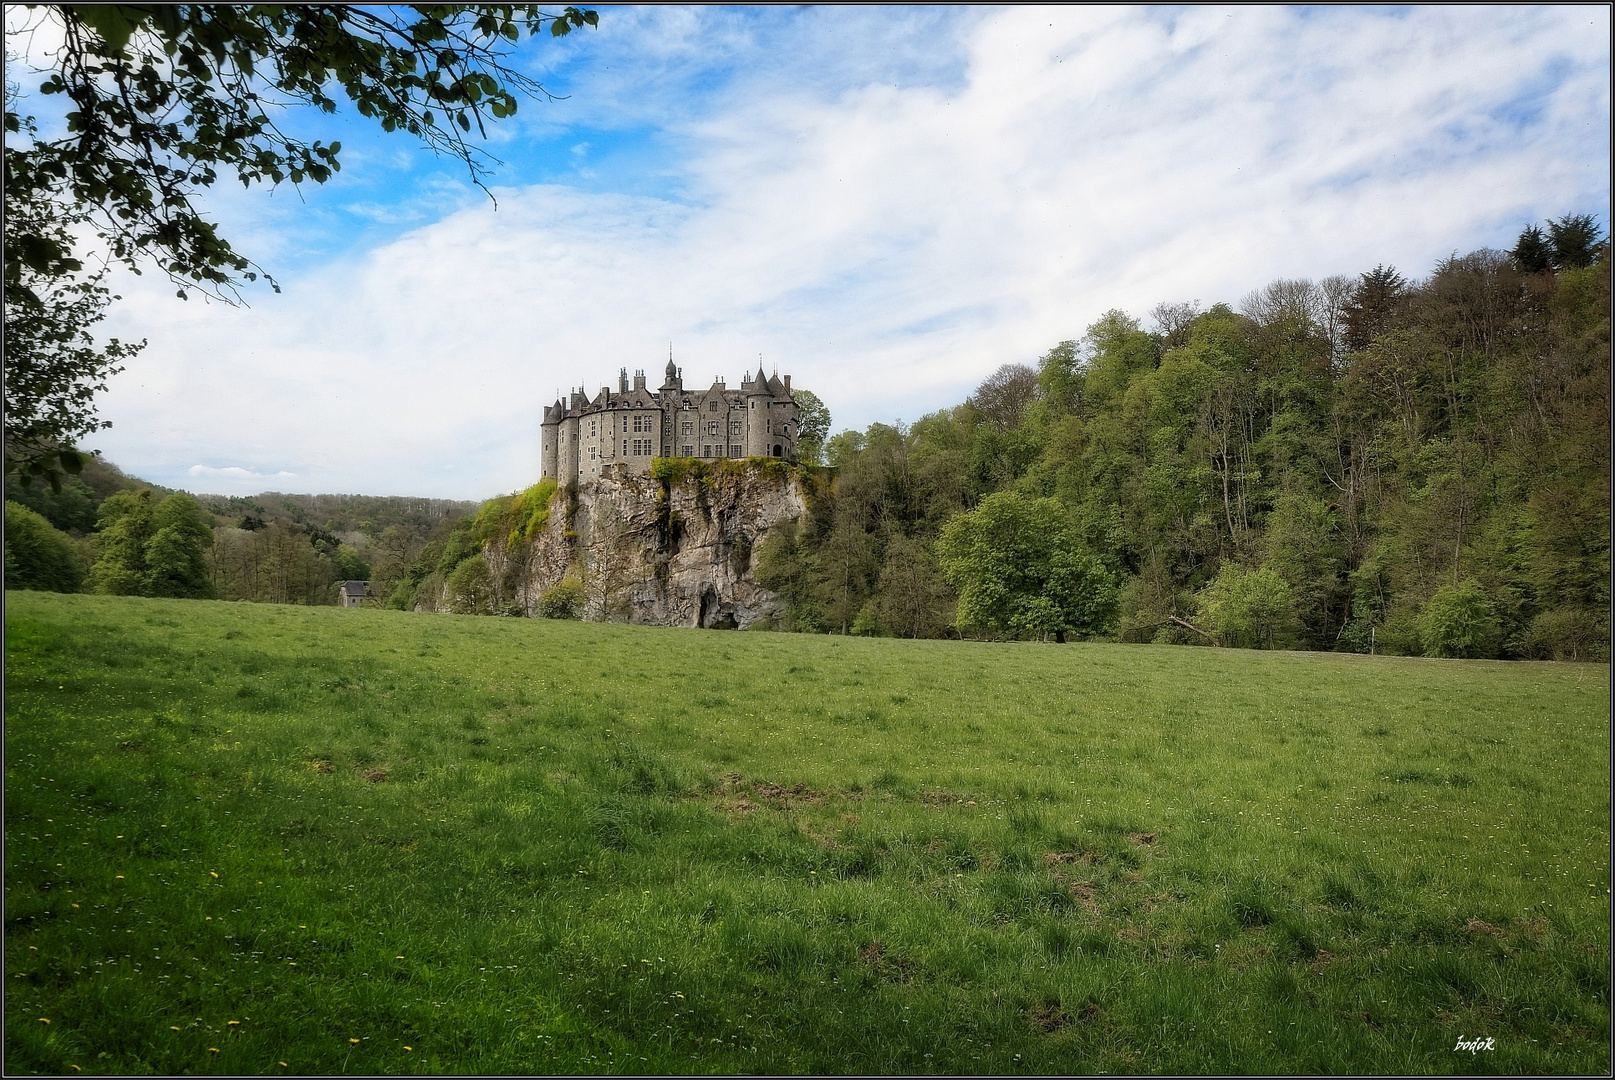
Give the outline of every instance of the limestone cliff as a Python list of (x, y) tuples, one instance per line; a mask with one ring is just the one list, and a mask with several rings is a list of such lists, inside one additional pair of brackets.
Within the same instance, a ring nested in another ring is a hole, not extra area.
[(569, 575), (581, 581), (585, 598), (584, 618), (656, 625), (743, 629), (781, 614), (783, 601), (754, 581), (753, 553), (770, 528), (806, 513), (805, 495), (799, 470), (781, 462), (737, 461), (663, 471), (663, 478), (631, 474), (619, 466), (608, 466), (597, 481), (556, 493), (545, 528), (519, 552), (485, 551), (494, 576), (513, 582), (515, 604), (529, 615), (538, 614), (540, 594)]

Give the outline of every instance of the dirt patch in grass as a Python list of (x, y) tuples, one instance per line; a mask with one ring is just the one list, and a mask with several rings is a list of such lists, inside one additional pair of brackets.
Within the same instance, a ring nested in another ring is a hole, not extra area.
[(1157, 839), (1157, 833), (1153, 832), (1134, 832), (1129, 835), (1129, 840), (1136, 845), (1145, 846), (1149, 846), (1155, 844)]
[(1043, 857), (1045, 865), (1051, 868), (1057, 866), (1076, 863), (1095, 864), (1098, 860), (1098, 855), (1088, 850), (1082, 852), (1057, 852), (1045, 853)]
[(859, 949), (859, 957), (878, 975), (885, 981), (905, 983), (914, 981), (920, 966), (912, 960), (888, 949), (878, 940), (872, 940)]
[(825, 799), (825, 795), (812, 789), (801, 783), (788, 787), (764, 781), (760, 781), (753, 784), (753, 791), (756, 796), (772, 804), (787, 808), (796, 806), (822, 803)]
[(757, 809), (760, 804), (774, 809), (791, 810), (804, 806), (824, 803), (829, 796), (802, 783), (786, 786), (767, 781), (749, 780), (740, 773), (728, 773), (721, 778), (719, 807), (734, 812), (745, 812)]
[(1058, 1002), (1045, 1001), (1028, 1010), (1028, 1020), (1034, 1029), (1046, 1035), (1053, 1035), (1063, 1030), (1073, 1022), (1073, 1018), (1061, 1008)]
[(334, 768), (333, 764), (330, 760), (322, 758), (311, 758), (306, 760), (306, 764), (309, 770), (317, 773), (328, 774), (332, 772)]
[(365, 780), (373, 784), (378, 784), (386, 781), (390, 771), (385, 767), (374, 767), (369, 769), (361, 771), (360, 774)]

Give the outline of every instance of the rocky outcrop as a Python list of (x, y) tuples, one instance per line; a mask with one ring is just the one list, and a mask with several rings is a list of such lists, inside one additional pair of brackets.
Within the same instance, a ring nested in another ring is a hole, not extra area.
[(619, 466), (609, 467), (596, 482), (556, 493), (546, 526), (518, 556), (523, 565), (505, 568), (492, 565), (502, 553), (489, 551), (490, 568), (497, 576), (511, 570), (518, 605), (530, 615), (539, 614), (541, 594), (570, 576), (583, 587), (585, 618), (655, 625), (742, 629), (780, 616), (784, 605), (778, 596), (756, 583), (753, 571), (755, 550), (772, 527), (801, 517), (807, 509), (800, 471), (782, 462), (751, 460), (663, 469), (661, 478), (631, 474)]

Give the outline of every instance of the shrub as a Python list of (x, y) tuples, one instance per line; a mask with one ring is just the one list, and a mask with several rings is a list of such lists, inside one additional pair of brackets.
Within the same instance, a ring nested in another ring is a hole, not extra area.
[(1274, 648), (1294, 624), (1291, 589), (1275, 569), (1265, 566), (1249, 572), (1231, 562), (1225, 563), (1214, 582), (1200, 595), (1201, 611), (1224, 645), (1252, 648)]
[(875, 612), (873, 603), (869, 603), (862, 608), (850, 626), (850, 634), (857, 636), (882, 636), (882, 626)]
[(448, 602), (452, 611), (458, 614), (492, 614), (493, 580), (486, 561), (480, 553), (464, 559), (448, 577), (445, 584)]
[(1435, 593), (1420, 611), (1418, 622), (1420, 639), (1425, 655), (1433, 657), (1464, 658), (1491, 658), (1497, 656), (1501, 635), (1501, 629), (1493, 603), (1477, 580), (1469, 579), (1457, 585), (1444, 586)]
[(538, 605), (538, 613), (540, 617), (555, 619), (578, 619), (583, 608), (585, 597), (582, 585), (576, 578), (568, 577), (541, 592)]
[(8, 499), (4, 509), (5, 538), (4, 549), (5, 584), (9, 588), (76, 593), (82, 587), (85, 571), (76, 546), (71, 537), (52, 526), (44, 516)]
[(1377, 638), (1378, 651), (1386, 655), (1423, 656), (1424, 652), (1418, 615), (1414, 611), (1402, 610), (1389, 615), (1378, 629)]
[(1531, 622), (1520, 643), (1520, 652), (1529, 658), (1564, 660), (1607, 660), (1610, 652), (1610, 634), (1608, 612), (1598, 609), (1567, 606), (1540, 613)]

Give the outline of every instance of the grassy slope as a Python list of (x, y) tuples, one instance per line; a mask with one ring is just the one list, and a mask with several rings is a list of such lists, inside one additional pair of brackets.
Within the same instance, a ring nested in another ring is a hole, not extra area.
[[(997, 645), (752, 634), (10, 592), (6, 597), (6, 1070), (17, 1071), (889, 1071), (1608, 1071), (1609, 696), (1604, 668), (1099, 645)], [(1492, 1036), (1494, 1052), (1454, 1053), (1459, 1036)]]

